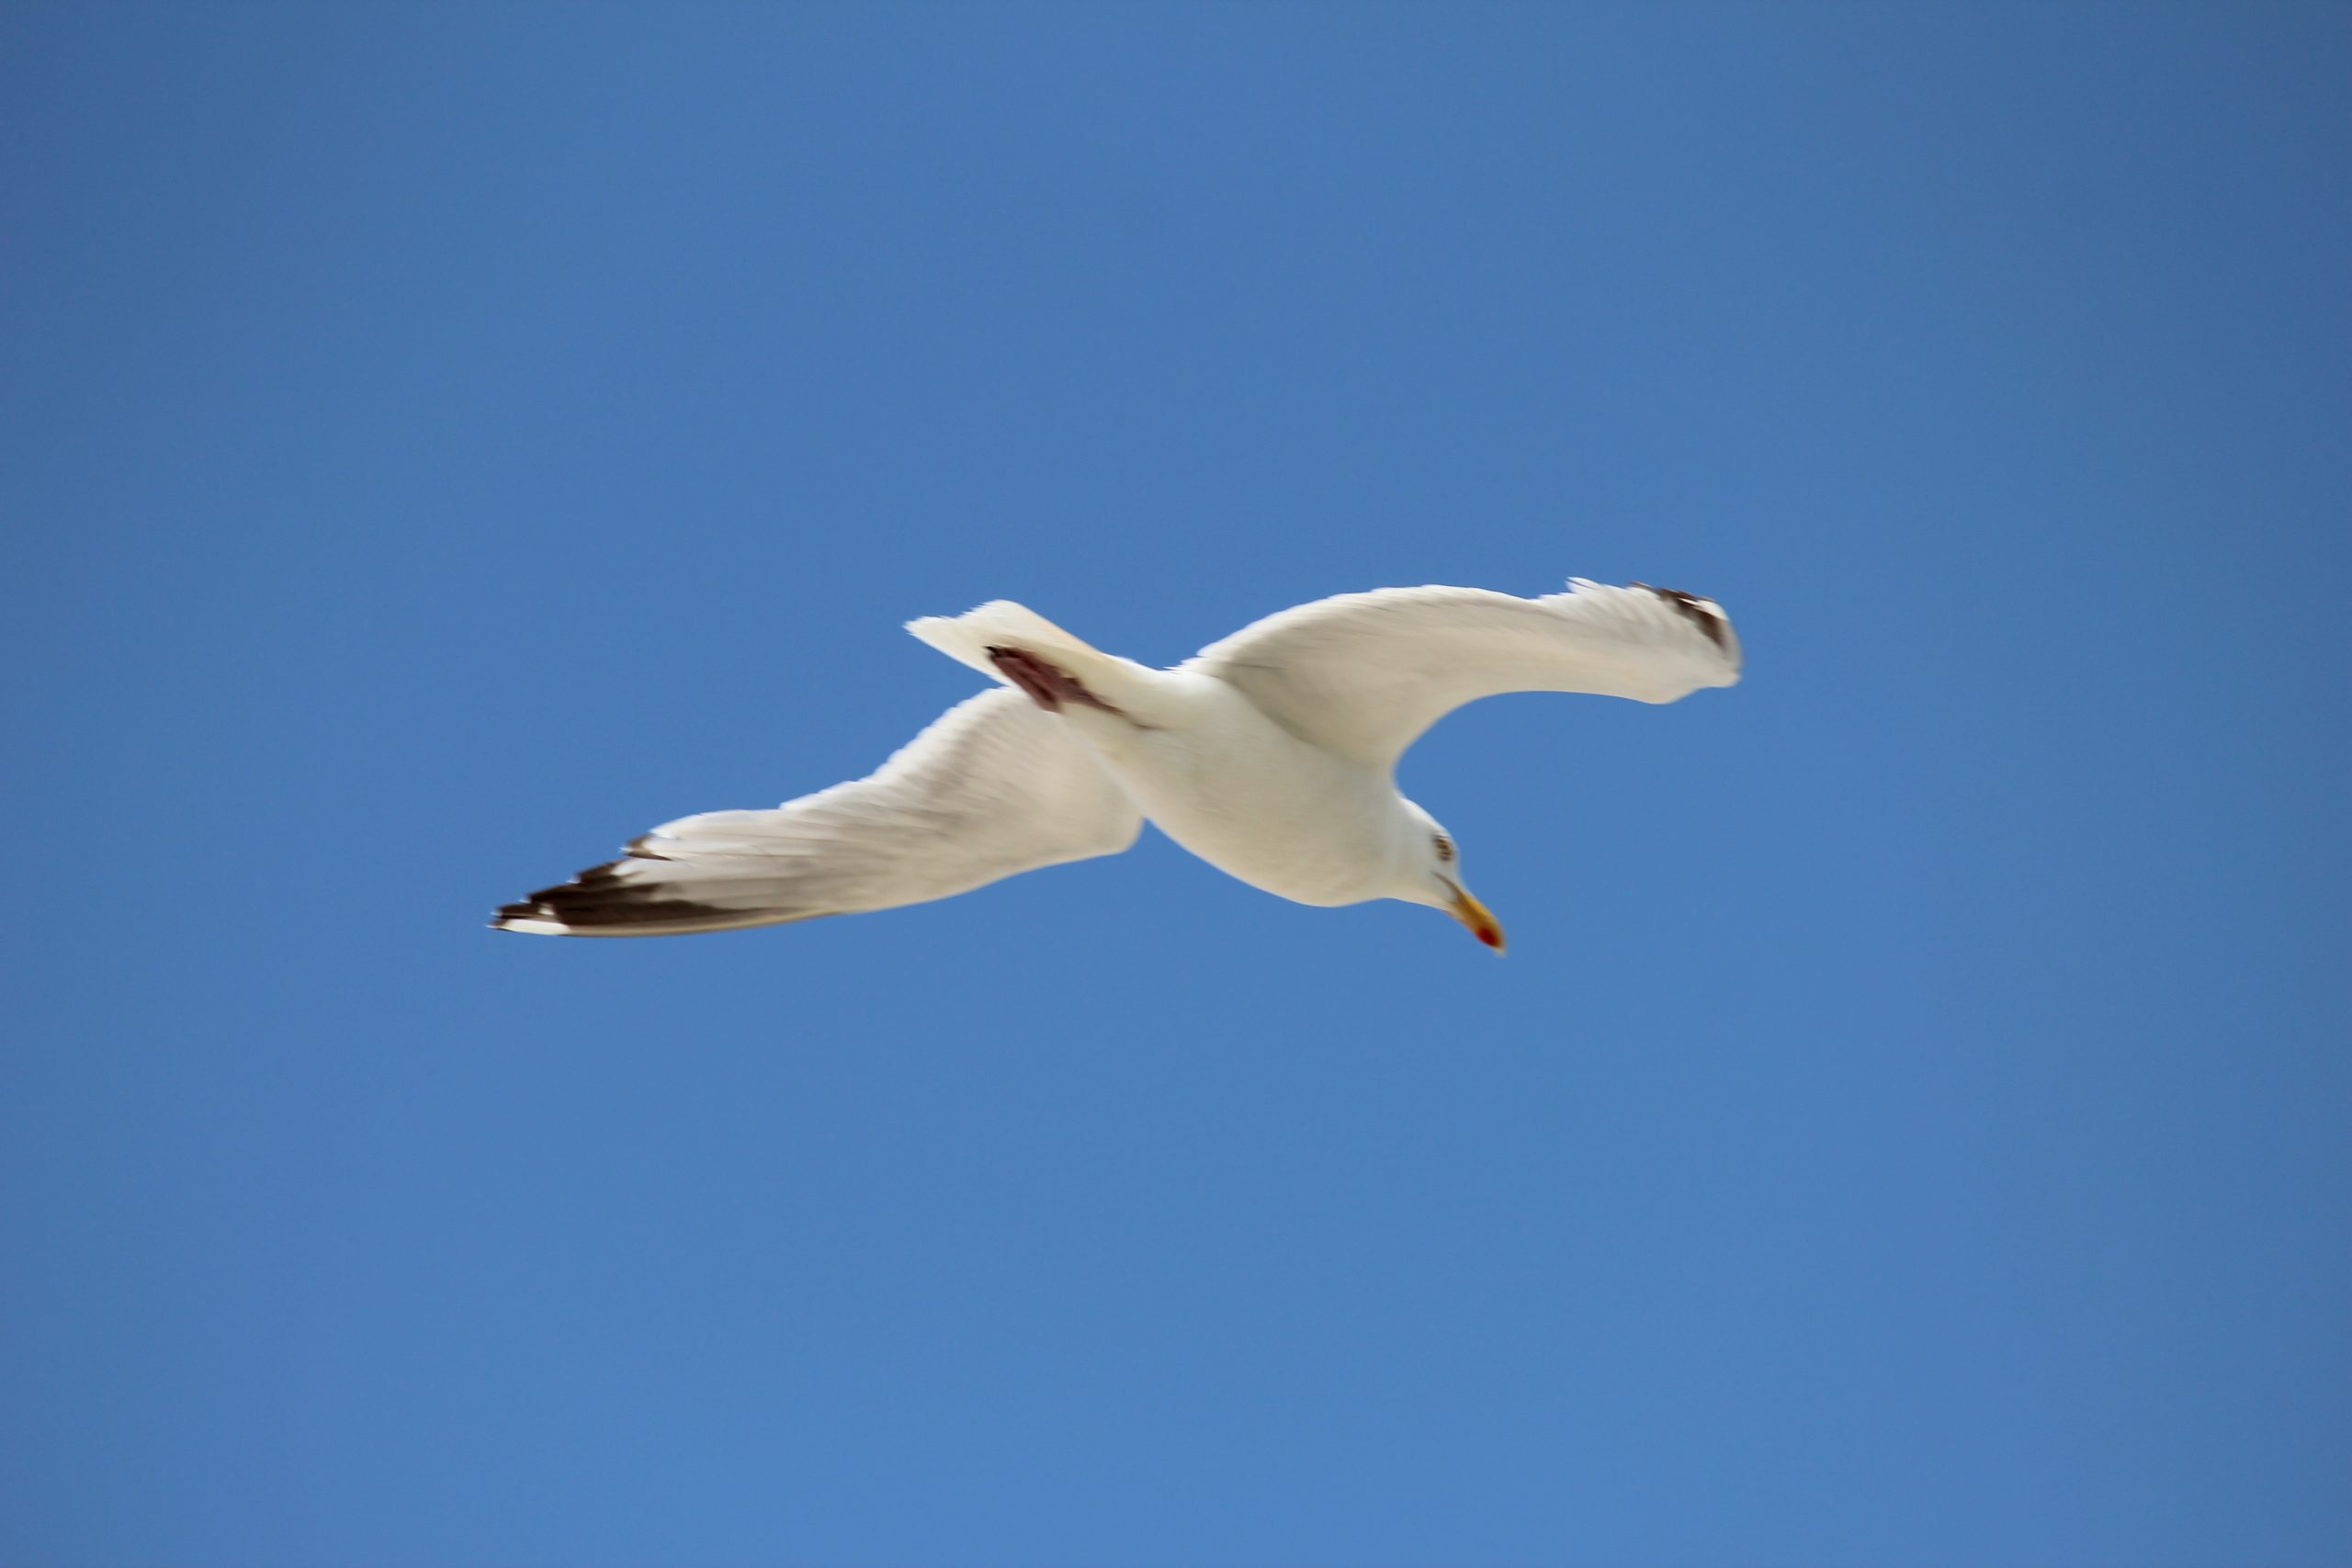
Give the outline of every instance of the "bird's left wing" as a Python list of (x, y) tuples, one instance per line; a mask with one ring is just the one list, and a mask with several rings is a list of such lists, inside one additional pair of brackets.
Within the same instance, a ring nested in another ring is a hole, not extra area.
[(491, 924), (510, 931), (584, 936), (663, 935), (733, 929), (901, 906), (952, 896), (1023, 871), (1122, 852), (1140, 832), (1140, 812), (1077, 735), (1016, 691), (1001, 687), (971, 698), (947, 712), (871, 774), (765, 810), (719, 811), (680, 818), (631, 841), (624, 857), (501, 908)]
[(1741, 649), (1725, 614), (1711, 599), (1641, 584), (1617, 588), (1577, 579), (1565, 592), (1530, 600), (1478, 589), (1435, 586), (1346, 594), (1280, 611), (1204, 649), (1185, 667), (1223, 679), (1299, 737), (1369, 765), (1387, 767), (1431, 724), (1456, 706), (1487, 695), (1522, 691), (1581, 692), (1664, 704), (1705, 686), (1729, 686), (1739, 678)]

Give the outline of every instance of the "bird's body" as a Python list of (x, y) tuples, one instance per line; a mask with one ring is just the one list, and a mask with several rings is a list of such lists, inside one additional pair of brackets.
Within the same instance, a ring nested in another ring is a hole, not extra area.
[(631, 843), (625, 857), (502, 908), (492, 924), (508, 931), (579, 935), (668, 934), (774, 923), (942, 898), (1023, 870), (1124, 851), (1148, 818), (1191, 852), (1247, 884), (1305, 905), (1336, 906), (1390, 897), (1447, 909), (1493, 947), (1502, 943), (1491, 917), (1461, 886), (1453, 840), (1393, 784), (1394, 761), (1429, 724), (1460, 703), (1506, 690), (1585, 691), (1659, 703), (1739, 678), (1738, 643), (1713, 601), (1641, 584), (1616, 589), (1577, 581), (1567, 592), (1532, 601), (1468, 588), (1387, 590), (1320, 601), (1265, 618), (1172, 670), (1156, 671), (1098, 650), (1021, 606), (1001, 602), (909, 626), (925, 642), (1004, 684), (957, 705), (873, 774), (764, 811), (712, 812), (676, 820)]
[(1374, 897), (1390, 844), (1389, 824), (1396, 793), (1383, 773), (1348, 761), (1286, 731), (1228, 683), (1192, 669), (1156, 672), (1169, 722), (1147, 728), (1113, 714), (1082, 707), (1065, 710), (1064, 720), (1076, 728), (1146, 818), (1187, 851), (1247, 884), (1301, 904), (1335, 907)]

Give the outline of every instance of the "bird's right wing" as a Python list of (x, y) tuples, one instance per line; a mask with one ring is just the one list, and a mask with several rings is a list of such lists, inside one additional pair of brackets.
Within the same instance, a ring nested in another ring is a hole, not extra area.
[(1641, 584), (1620, 588), (1578, 579), (1564, 592), (1531, 600), (1485, 590), (1435, 586), (1351, 593), (1299, 605), (1267, 617), (1202, 650), (1186, 667), (1225, 680), (1300, 738), (1372, 766), (1387, 767), (1431, 724), (1454, 707), (1484, 696), (1521, 691), (1578, 692), (1664, 704), (1701, 687), (1732, 685), (1738, 678), (1742, 655), (1727, 618), (1712, 599)]
[(491, 924), (511, 931), (587, 936), (663, 935), (741, 928), (895, 907), (949, 897), (1025, 870), (1123, 852), (1140, 832), (1140, 812), (1077, 735), (1015, 690), (997, 688), (953, 707), (866, 778), (842, 784), (772, 809), (709, 812), (667, 823), (628, 844), (625, 856), (502, 908)]

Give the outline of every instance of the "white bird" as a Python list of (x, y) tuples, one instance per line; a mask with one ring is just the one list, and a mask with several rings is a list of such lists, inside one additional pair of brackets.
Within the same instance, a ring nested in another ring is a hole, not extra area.
[(897, 907), (949, 897), (1026, 870), (1123, 852), (1148, 818), (1184, 848), (1246, 884), (1306, 905), (1332, 907), (1389, 897), (1446, 910), (1493, 949), (1504, 944), (1493, 915), (1464, 887), (1454, 840), (1393, 783), (1396, 759), (1439, 716), (1477, 697), (1519, 691), (1581, 692), (1660, 704), (1738, 681), (1742, 654), (1727, 617), (1712, 599), (1637, 583), (1620, 588), (1575, 579), (1565, 592), (1530, 600), (1477, 589), (1433, 586), (1339, 595), (1271, 615), (1168, 671), (1101, 652), (1021, 605), (1003, 601), (907, 626), (922, 641), (1002, 684), (954, 706), (871, 774), (768, 809), (712, 812), (678, 818), (630, 842), (623, 857), (500, 908), (492, 925), (508, 931), (581, 936), (647, 936), (734, 929)]

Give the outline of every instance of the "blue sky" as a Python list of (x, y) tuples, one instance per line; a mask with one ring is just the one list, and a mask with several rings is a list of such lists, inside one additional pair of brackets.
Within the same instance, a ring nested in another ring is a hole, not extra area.
[[(17, 6), (0, 14), (0, 482), (13, 864), (0, 1085), (0, 1556), (22, 1565), (611, 1564), (2324, 1564), (2352, 1558), (2352, 1014), (2344, 971), (2352, 370), (2352, 21), (2336, 6)], [(1671, 707), (1521, 695), (1457, 714), (1406, 760), (1403, 784), (1452, 827), (1514, 944), (1500, 963), (1428, 909), (1294, 908), (1227, 881), (1163, 841), (916, 910), (695, 940), (571, 943), (489, 933), (488, 910), (685, 811), (767, 804), (864, 771), (974, 683), (899, 626), (1009, 595), (1117, 652), (1165, 663), (1272, 609), (1340, 591), (1438, 581), (1543, 593), (1573, 573), (1707, 592), (1736, 616), (1749, 678)]]

